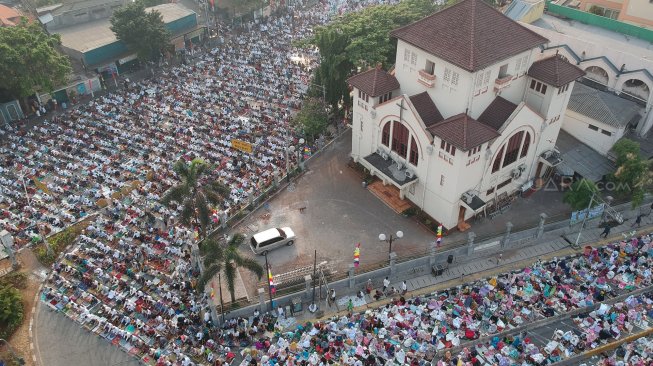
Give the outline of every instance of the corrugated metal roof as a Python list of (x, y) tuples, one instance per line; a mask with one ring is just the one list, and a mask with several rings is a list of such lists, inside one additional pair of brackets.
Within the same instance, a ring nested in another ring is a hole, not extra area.
[(604, 176), (613, 172), (615, 168), (614, 164), (606, 157), (602, 155), (585, 144), (581, 142), (563, 130), (560, 130), (556, 143), (556, 146), (560, 152), (564, 162), (559, 166), (559, 170), (572, 170), (582, 176), (595, 182), (600, 181)]
[(626, 126), (639, 115), (642, 108), (636, 103), (607, 92), (602, 91), (592, 88), (581, 83), (575, 83), (568, 105), (568, 109), (598, 121), (617, 128), (621, 128)]

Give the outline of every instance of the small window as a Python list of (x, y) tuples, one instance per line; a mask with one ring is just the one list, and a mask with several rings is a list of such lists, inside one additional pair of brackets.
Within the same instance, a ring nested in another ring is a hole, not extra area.
[(445, 180), (445, 176), (443, 175), (441, 175), (440, 181), (440, 185), (443, 186), (444, 186)]
[(492, 195), (490, 194), (494, 193), (495, 189), (494, 188), (490, 188), (492, 189), (489, 189), (486, 193), (487, 196)]
[(600, 129), (597, 126), (590, 124), (589, 123), (588, 128), (595, 131), (597, 131)]
[(498, 190), (506, 186), (512, 182), (512, 178), (510, 178), (506, 180), (498, 185), (497, 186), (497, 190)]
[(435, 73), (435, 63), (429, 60), (426, 61), (425, 69), (424, 71), (431, 75), (434, 75)]
[(601, 133), (607, 136), (611, 136), (612, 134), (610, 131), (602, 130)]
[(441, 149), (443, 149), (444, 151), (445, 147), (446, 144), (444, 140), (441, 140)]
[(417, 54), (413, 52), (411, 54), (411, 64), (413, 65), (417, 65)]
[(558, 94), (561, 94), (567, 91), (569, 86), (569, 84), (565, 84), (565, 85), (559, 88), (558, 90)]
[(546, 94), (547, 89), (547, 85), (535, 80), (532, 80), (530, 85), (530, 89), (534, 90), (537, 92), (542, 94)]
[(498, 78), (502, 79), (508, 76), (508, 64), (505, 64), (500, 67), (499, 74)]
[(409, 62), (411, 57), (411, 51), (407, 48), (406, 47), (404, 54), (404, 60), (405, 62)]

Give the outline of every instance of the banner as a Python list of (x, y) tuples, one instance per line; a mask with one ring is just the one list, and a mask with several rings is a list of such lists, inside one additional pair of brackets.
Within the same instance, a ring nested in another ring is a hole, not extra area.
[(271, 295), (276, 293), (276, 288), (274, 284), (273, 277), (271, 272), (271, 268), (272, 267), (268, 266), (268, 278)]
[(436, 242), (438, 247), (441, 245), (442, 237), (443, 226), (442, 225), (438, 225), (437, 229)]
[(252, 146), (250, 143), (240, 140), (236, 139), (232, 139), (231, 142), (231, 147), (240, 151), (252, 154)]
[(572, 212), (570, 220), (570, 225), (583, 221), (586, 217), (589, 220), (601, 216), (603, 213), (606, 205), (602, 203), (598, 205), (591, 208)]
[(358, 243), (355, 248), (354, 253), (354, 265), (357, 269), (358, 268), (360, 259), (360, 243)]

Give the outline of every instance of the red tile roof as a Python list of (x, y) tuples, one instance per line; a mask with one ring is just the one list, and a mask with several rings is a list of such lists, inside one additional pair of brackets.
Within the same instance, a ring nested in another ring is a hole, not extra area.
[(491, 127), (495, 130), (497, 130), (501, 127), (514, 111), (517, 107), (517, 105), (499, 96), (497, 96), (493, 101), (483, 112), (478, 118), (478, 121), (487, 125)]
[(444, 119), (429, 95), (427, 92), (422, 92), (422, 93), (414, 95), (409, 98), (411, 102), (420, 116), (426, 127), (429, 127), (436, 123), (441, 121)]
[(546, 38), (522, 26), (488, 5), (482, 0), (464, 0), (459, 3), (404, 27), (392, 31), (390, 35), (418, 47), (435, 56), (471, 72), (481, 69), (540, 45), (549, 42)]
[(439, 137), (447, 142), (464, 151), (470, 150), (478, 146), (499, 136), (498, 132), (490, 127), (472, 118), (465, 113), (462, 113), (451, 117), (428, 128), (433, 135)]
[(352, 77), (347, 80), (348, 83), (364, 92), (370, 96), (375, 97), (383, 95), (389, 92), (400, 88), (400, 85), (395, 76), (389, 74), (384, 70), (378, 67), (366, 71)]
[(0, 4), (0, 26), (13, 26), (17, 25), (20, 21), (22, 14), (16, 10), (7, 6)]
[(560, 87), (573, 81), (585, 75), (585, 71), (570, 63), (560, 55), (556, 54), (554, 56), (534, 62), (528, 70), (528, 75), (538, 80), (556, 87)]

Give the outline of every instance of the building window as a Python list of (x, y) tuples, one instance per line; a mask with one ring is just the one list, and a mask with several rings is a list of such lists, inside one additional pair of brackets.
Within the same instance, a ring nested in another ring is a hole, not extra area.
[(455, 156), (456, 148), (451, 144), (442, 140), (441, 143), (441, 149), (445, 150), (447, 153), (453, 156)]
[(589, 123), (588, 128), (595, 131), (599, 131), (599, 128), (597, 126), (590, 124)]
[(390, 92), (385, 94), (380, 97), (379, 98), (379, 103), (383, 103), (391, 99), (392, 97), (392, 92)]
[(394, 121), (393, 127), (392, 138), (392, 150), (398, 153), (401, 157), (406, 158), (407, 154), (408, 141), (409, 133), (408, 129), (400, 122)]
[(524, 131), (520, 131), (512, 136), (509, 140), (507, 146), (505, 157), (502, 166), (505, 167), (515, 162), (517, 159), (520, 147), (521, 146), (524, 133)]
[(417, 64), (417, 54), (415, 52), (411, 52), (411, 65), (416, 66)]
[(529, 132), (527, 132), (523, 142), (521, 151), (520, 156), (520, 158), (523, 158), (527, 156), (530, 145), (530, 143), (531, 137)]
[(494, 194), (495, 189), (494, 188), (490, 188), (486, 193), (487, 196), (490, 196), (493, 192)]
[(390, 133), (390, 127), (392, 123), (393, 122), (387, 122), (384, 126), (382, 132), (382, 144), (389, 147)]
[(441, 175), (440, 181), (440, 185), (443, 186), (444, 186), (445, 180), (445, 176), (443, 175)]
[(500, 168), (504, 150), (505, 150), (505, 146), (506, 145), (502, 146), (495, 158), (494, 163), (493, 161), (492, 173), (493, 173), (497, 172)]
[(601, 133), (607, 136), (611, 136), (612, 134), (610, 131), (602, 130)]
[(414, 137), (412, 137), (411, 140), (409, 162), (415, 166), (419, 165), (418, 164), (418, 149), (416, 141)]
[(476, 154), (480, 152), (482, 145), (477, 147), (476, 147), (468, 151), (468, 157), (469, 157)]
[(509, 76), (508, 73), (508, 64), (505, 64), (500, 67), (498, 78), (501, 79), (506, 77)]
[(405, 62), (409, 62), (411, 57), (411, 51), (407, 48), (406, 47), (404, 54), (404, 60)]
[(547, 85), (535, 80), (531, 80), (530, 89), (534, 90), (539, 93), (544, 94), (546, 94), (547, 89)]
[(448, 68), (445, 68), (443, 79), (443, 86), (447, 88), (450, 91), (455, 91), (456, 88), (454, 88), (458, 85), (459, 79), (460, 74)]
[(567, 91), (569, 86), (569, 84), (565, 84), (565, 85), (559, 88), (558, 90), (558, 94), (561, 94)]
[(367, 104), (369, 101), (369, 95), (368, 95), (360, 90), (359, 91), (359, 99), (364, 100)]
[(427, 59), (424, 71), (429, 74), (432, 75), (436, 74), (435, 73), (435, 63)]
[(499, 190), (506, 186), (512, 182), (512, 178), (510, 178), (497, 185), (496, 189)]

